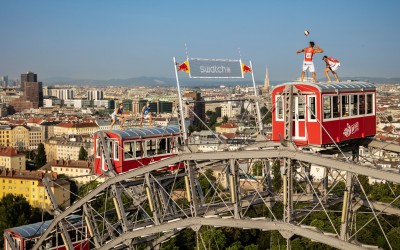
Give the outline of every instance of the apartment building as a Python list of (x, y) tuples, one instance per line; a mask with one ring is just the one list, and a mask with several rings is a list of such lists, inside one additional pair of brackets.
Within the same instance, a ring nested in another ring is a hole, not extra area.
[(0, 125), (0, 145), (4, 147), (8, 147), (12, 146), (11, 137), (11, 127), (7, 125)]
[(71, 135), (92, 134), (94, 134), (99, 128), (97, 124), (93, 122), (81, 123), (75, 122), (69, 123), (71, 122), (64, 122), (57, 124), (54, 128), (54, 136)]
[(24, 125), (15, 125), (17, 126), (11, 125), (11, 146), (14, 147), (20, 151), (27, 150), (28, 150), (30, 145), (29, 130), (30, 130), (28, 126)]
[(4, 148), (0, 148), (0, 167), (5, 169), (14, 170), (25, 170), (26, 168), (26, 158), (24, 153), (18, 152), (15, 148), (9, 147), (2, 147)]
[[(91, 163), (89, 161), (73, 160), (54, 160), (49, 162), (40, 169), (43, 170), (48, 170), (53, 172), (57, 172), (57, 174), (62, 174), (69, 177), (77, 183), (78, 187), (82, 185), (90, 182), (95, 180), (99, 181), (99, 176), (93, 174), (92, 169)], [(100, 178), (103, 179), (105, 178)]]
[(93, 155), (93, 141), (84, 141), (77, 138), (51, 137), (53, 138), (48, 139), (44, 144), (47, 160), (48, 161), (58, 160), (62, 159), (67, 160), (79, 160), (79, 153), (81, 146), (88, 152), (88, 156)]
[(51, 189), (58, 204), (62, 207), (70, 206), (69, 197), (70, 199), (70, 185), (68, 181), (60, 179), (57, 179), (57, 173), (47, 174), (41, 171), (12, 170), (1, 168), (0, 171), (0, 197), (3, 197), (8, 194), (21, 195), (26, 198), (31, 206), (46, 209), (51, 209), (51, 202), (49, 197), (42, 182), (43, 178), (50, 178), (50, 183)]

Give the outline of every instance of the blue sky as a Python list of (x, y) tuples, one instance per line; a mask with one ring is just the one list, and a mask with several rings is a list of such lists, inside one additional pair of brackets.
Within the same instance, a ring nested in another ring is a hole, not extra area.
[[(313, 40), (325, 50), (325, 54), (341, 59), (340, 76), (400, 77), (399, 59), (400, 55), (399, 43), (400, 39), (400, 1), (392, 0), (383, 1), (365, 0), (307, 1), (211, 1), (207, 0), (197, 1), (157, 1), (103, 0), (69, 1), (39, 0), (33, 1), (1, 0), (0, 27), (1, 32), (0, 49), (0, 75), (6, 75), (15, 80), (23, 72), (32, 71), (38, 74), (39, 80), (52, 77), (67, 77), (105, 80), (116, 78), (125, 78), (145, 76), (174, 77), (173, 56), (182, 61), (186, 58), (185, 43), (190, 57), (233, 59), (243, 58), (244, 62), (252, 61), (255, 79), (264, 79), (267, 64), (271, 80), (292, 80), (300, 75), (302, 56), (294, 52), (307, 46), (309, 40)], [(322, 78), (324, 65), (321, 59), (323, 55), (319, 54), (314, 58), (318, 78)], [(310, 30), (310, 34), (307, 38), (303, 33), (304, 29)]]

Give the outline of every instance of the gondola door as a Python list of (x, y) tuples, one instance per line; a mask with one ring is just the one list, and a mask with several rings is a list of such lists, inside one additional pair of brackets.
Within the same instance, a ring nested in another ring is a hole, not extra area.
[[(111, 140), (106, 140), (106, 143), (105, 154), (108, 154), (111, 162), (112, 165), (114, 161), (113, 158), (113, 141)], [(110, 170), (105, 159), (105, 155), (101, 154), (101, 163), (102, 169), (104, 173)]]
[(293, 95), (293, 124), (292, 135), (294, 140), (305, 140), (306, 138), (306, 118), (305, 114), (306, 102), (305, 104), (306, 96), (304, 95)]

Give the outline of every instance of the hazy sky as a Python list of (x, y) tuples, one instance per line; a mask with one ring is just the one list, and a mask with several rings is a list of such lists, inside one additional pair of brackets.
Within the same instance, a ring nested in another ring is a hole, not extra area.
[[(302, 56), (294, 52), (307, 46), (309, 40), (313, 40), (325, 50), (325, 54), (341, 59), (340, 76), (357, 76), (400, 77), (400, 1), (396, 0), (377, 1), (373, 0), (297, 1), (243, 1), (211, 1), (207, 0), (193, 1), (184, 1), (84, 0), (80, 1), (42, 0), (29, 1), (13, 0), (1, 0), (0, 26), (1, 35), (0, 46), (0, 75), (8, 75), (10, 79), (15, 79), (27, 71), (32, 71), (38, 74), (39, 80), (52, 77), (65, 77), (99, 79), (126, 78), (144, 76), (175, 77), (173, 67), (173, 56), (182, 62), (186, 56), (185, 43), (187, 46), (189, 57), (233, 59), (243, 58), (244, 62), (252, 61), (255, 79), (264, 79), (267, 64), (271, 80), (292, 80), (300, 75)], [(319, 54), (314, 59), (317, 70), (317, 77), (323, 77), (323, 55)], [(303, 34), (304, 29), (308, 29), (311, 34), (307, 37)]]

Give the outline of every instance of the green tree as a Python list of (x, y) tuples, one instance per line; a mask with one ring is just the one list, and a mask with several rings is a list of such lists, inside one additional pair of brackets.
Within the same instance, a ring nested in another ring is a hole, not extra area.
[(217, 107), (215, 108), (215, 112), (217, 116), (217, 117), (221, 117), (221, 107)]
[(393, 120), (393, 118), (390, 114), (387, 118), (388, 122), (390, 122), (390, 124)]
[[(203, 241), (200, 241), (196, 249), (225, 249), (226, 243), (226, 238), (222, 230), (221, 229), (217, 229), (213, 227), (208, 228), (204, 227), (203, 227), (201, 231)], [(204, 241), (204, 246), (203, 244)]]
[(35, 158), (35, 160), (36, 168), (38, 169), (45, 165), (47, 162), (46, 151), (45, 153), (44, 145), (43, 143), (39, 143), (38, 146), (38, 152)]
[[(6, 229), (31, 223), (30, 220), (32, 213), (32, 209), (30, 205), (26, 199), (21, 195), (16, 196), (12, 194), (8, 194), (0, 200), (0, 232), (2, 236), (5, 228)], [(3, 246), (3, 237), (1, 237), (0, 241)]]
[(261, 176), (262, 174), (262, 168), (263, 166), (261, 161), (257, 161), (253, 164), (252, 169), (252, 171), (254, 176)]
[(279, 192), (281, 188), (282, 184), (281, 175), (280, 167), (280, 163), (277, 159), (273, 165), (272, 167), (273, 179), (272, 178), (273, 189), (275, 192)]
[(243, 249), (243, 247), (240, 241), (237, 241), (235, 242), (230, 246), (225, 250), (239, 250)]
[(250, 244), (250, 245), (244, 247), (244, 250), (258, 250), (259, 249), (258, 245), (254, 244)]
[[(400, 236), (399, 238), (400, 232), (400, 227), (395, 227), (397, 228), (392, 228), (387, 234), (388, 239), (392, 247), (392, 249), (400, 249)], [(385, 249), (389, 249), (389, 247), (385, 241)]]
[(29, 160), (27, 159), (31, 160), (34, 160), (36, 156), (36, 153), (33, 151), (26, 151), (25, 154), (26, 159)]
[(79, 191), (78, 187), (76, 183), (77, 182), (72, 179), (68, 178), (69, 177), (63, 174), (58, 174), (58, 179), (62, 179), (67, 180), (70, 184), (70, 200), (71, 204), (76, 200), (78, 199)]
[(227, 123), (229, 119), (227, 116), (223, 116), (222, 121), (222, 123)]
[(96, 188), (100, 183), (101, 182), (95, 181), (91, 181), (91, 182), (84, 184), (79, 188), (79, 196), (83, 197), (84, 196), (92, 190)]
[(214, 193), (214, 189), (212, 187), (212, 183), (216, 183), (216, 179), (213, 175), (213, 170), (211, 169), (207, 169), (204, 173), (199, 175), (198, 180), (202, 189), (204, 193), (204, 194), (209, 196)]
[(177, 246), (176, 247), (177, 242), (178, 242), (176, 238), (174, 237), (175, 238), (171, 238), (167, 241), (163, 243), (162, 242), (161, 249), (162, 250), (177, 250), (181, 249)]
[(264, 106), (260, 109), (261, 115), (263, 117), (262, 121), (264, 124), (268, 124), (272, 123), (272, 112), (271, 112)]
[(88, 153), (82, 145), (80, 148), (78, 160), (86, 160), (84, 161), (88, 160)]

